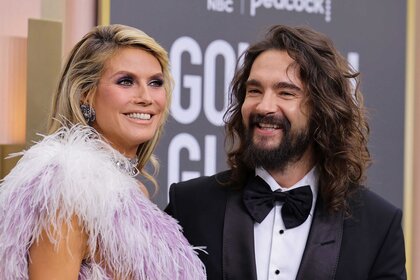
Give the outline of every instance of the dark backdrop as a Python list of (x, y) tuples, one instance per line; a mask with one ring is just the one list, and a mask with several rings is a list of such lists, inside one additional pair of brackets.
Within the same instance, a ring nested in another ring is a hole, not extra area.
[(170, 118), (167, 124), (164, 136), (156, 152), (161, 164), (161, 170), (158, 179), (160, 190), (154, 201), (162, 208), (167, 204), (167, 189), (170, 183), (202, 175), (209, 175), (226, 168), (224, 152), (222, 117), (227, 105), (227, 89), (234, 70), (236, 59), (248, 44), (262, 38), (268, 27), (274, 24), (307, 25), (328, 35), (351, 64), (363, 74), (361, 87), (370, 114), (371, 136), (369, 145), (374, 161), (369, 170), (367, 185), (397, 206), (402, 208), (403, 186), (403, 164), (405, 81), (406, 1), (390, 0), (362, 0), (342, 1), (320, 0), (163, 0), (111, 0), (111, 23), (119, 23), (137, 27), (152, 36), (169, 51), (176, 84)]

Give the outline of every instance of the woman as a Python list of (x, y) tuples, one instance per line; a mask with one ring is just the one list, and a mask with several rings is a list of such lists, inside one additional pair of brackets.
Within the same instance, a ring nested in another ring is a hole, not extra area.
[(193, 249), (182, 235), (177, 222), (165, 214), (149, 201), (146, 188), (133, 177), (139, 172), (156, 186), (156, 182), (144, 167), (149, 160), (156, 169), (158, 165), (152, 153), (162, 132), (163, 126), (168, 114), (172, 85), (167, 54), (164, 49), (142, 31), (122, 25), (99, 26), (83, 38), (73, 49), (63, 69), (58, 88), (53, 98), (53, 106), (49, 124), (49, 135), (25, 152), (17, 165), (0, 185), (0, 279), (191, 279), (205, 279), (204, 268)]

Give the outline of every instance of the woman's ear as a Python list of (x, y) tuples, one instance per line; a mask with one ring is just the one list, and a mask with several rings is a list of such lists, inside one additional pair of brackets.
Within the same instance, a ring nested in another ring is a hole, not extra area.
[(89, 104), (89, 101), (87, 95), (88, 97), (87, 93), (82, 93), (84, 94), (81, 94), (80, 100), (80, 104)]
[(81, 96), (80, 100), (80, 104), (88, 104), (92, 106), (93, 104), (93, 91), (89, 91), (89, 92), (82, 93)]

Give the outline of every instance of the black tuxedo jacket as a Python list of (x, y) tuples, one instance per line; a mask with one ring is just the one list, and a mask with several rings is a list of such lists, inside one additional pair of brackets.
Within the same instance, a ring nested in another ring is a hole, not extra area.
[[(351, 216), (346, 216), (342, 213), (328, 214), (322, 206), (322, 200), (318, 199), (306, 246), (296, 279), (315, 280), (333, 279), (346, 280), (381, 279), (406, 279), (404, 240), (401, 225), (402, 212), (370, 191), (363, 188), (349, 200)], [(178, 220), (183, 228), (184, 234), (193, 246), (205, 246), (207, 253), (199, 252), (199, 256), (207, 268), (208, 280), (257, 280), (254, 251), (253, 221), (242, 204), (242, 192), (229, 186), (219, 184), (219, 180), (225, 181), (230, 172), (223, 172), (210, 177), (202, 177), (172, 185), (170, 189), (170, 202), (165, 211)]]

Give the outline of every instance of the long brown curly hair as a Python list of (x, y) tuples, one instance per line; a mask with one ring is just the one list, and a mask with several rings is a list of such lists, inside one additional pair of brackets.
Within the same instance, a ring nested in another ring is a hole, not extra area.
[(243, 184), (249, 174), (253, 172), (242, 159), (245, 147), (245, 130), (242, 120), (241, 108), (245, 98), (246, 84), (254, 61), (263, 52), (271, 49), (286, 51), (298, 66), (300, 77), (304, 87), (305, 96), (303, 102), (308, 104), (310, 109), (310, 130), (312, 134), (315, 157), (319, 174), (319, 191), (326, 206), (331, 212), (346, 209), (346, 199), (352, 191), (360, 187), (365, 178), (365, 172), (371, 160), (367, 146), (369, 130), (362, 95), (359, 89), (359, 73), (350, 67), (348, 63), (334, 46), (331, 40), (324, 35), (307, 27), (290, 27), (281, 25), (271, 27), (263, 40), (250, 46), (243, 55), (243, 62), (237, 70), (231, 84), (230, 103), (224, 118), (226, 125), (226, 138), (225, 143), (227, 150), (228, 164), (232, 170), (231, 182)]

